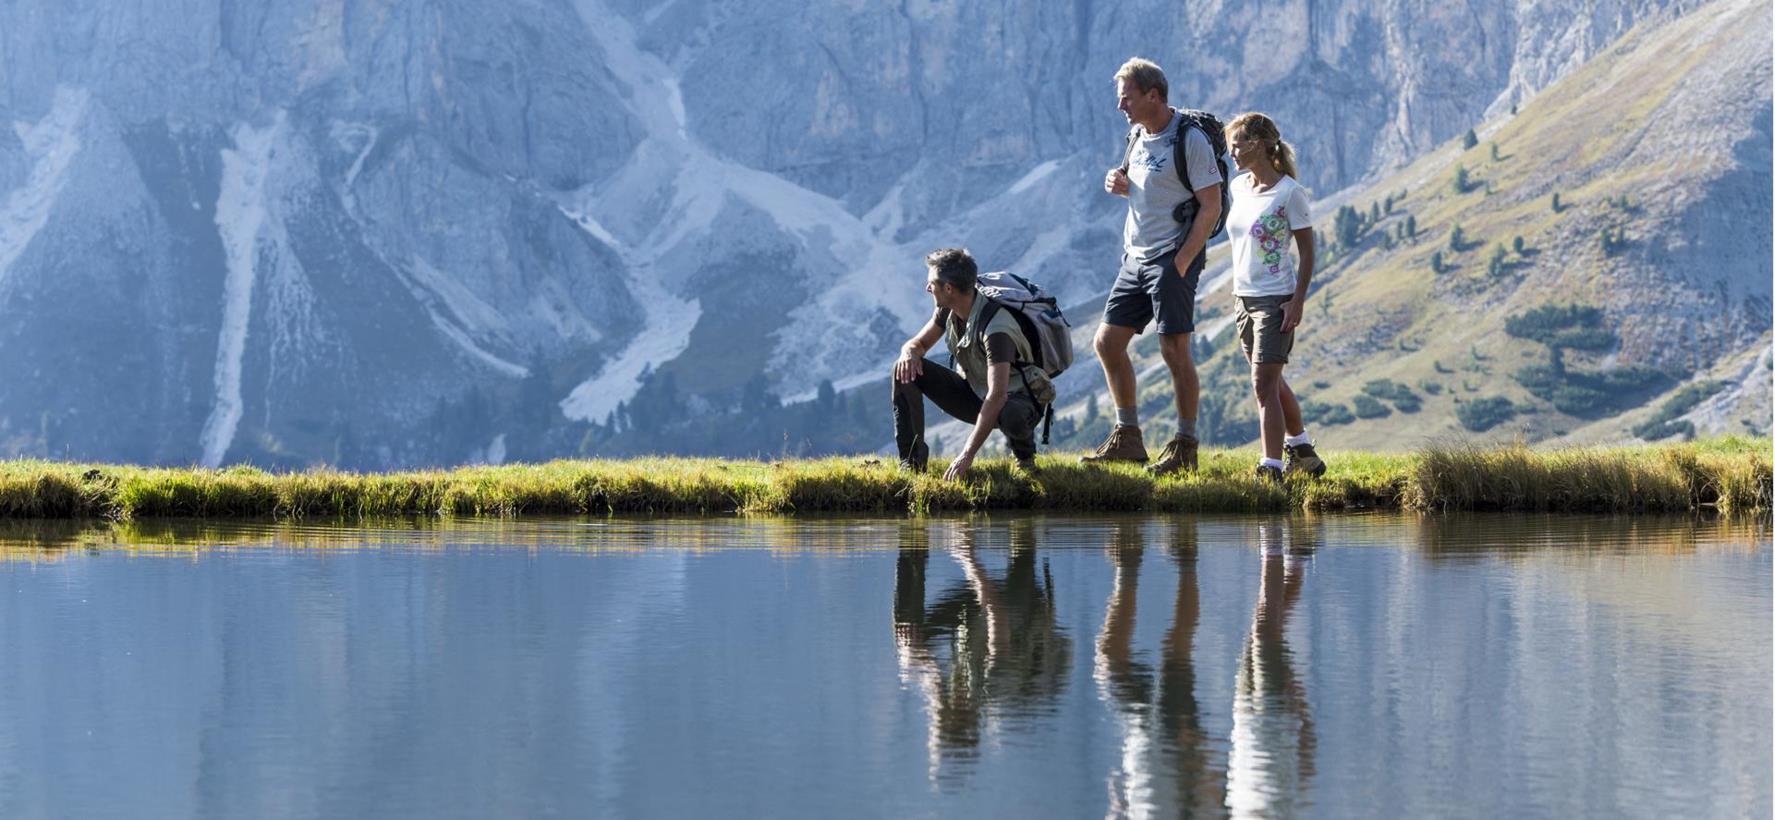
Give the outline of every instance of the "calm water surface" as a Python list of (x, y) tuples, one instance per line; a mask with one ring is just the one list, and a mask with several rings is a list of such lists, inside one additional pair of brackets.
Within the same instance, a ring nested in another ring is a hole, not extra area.
[(1767, 524), (1565, 517), (1000, 517), (963, 519), (597, 520), (381, 527), (10, 524), (0, 529), (0, 817), (546, 816), (702, 817), (1133, 816), (1769, 816), (1771, 809), (1771, 548)]

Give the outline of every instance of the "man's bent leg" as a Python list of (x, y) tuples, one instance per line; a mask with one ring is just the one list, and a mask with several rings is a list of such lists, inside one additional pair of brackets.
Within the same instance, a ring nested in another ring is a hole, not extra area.
[(902, 465), (922, 471), (928, 462), (928, 446), (923, 437), (925, 431), (924, 400), (927, 396), (945, 412), (959, 419), (971, 422), (977, 418), (981, 402), (962, 376), (927, 359), (921, 363), (921, 374), (911, 383), (893, 383), (893, 403), (896, 443)]
[(973, 424), (978, 418), (983, 401), (973, 390), (963, 376), (947, 368), (927, 362), (916, 382), (933, 403), (952, 418)]
[(1042, 410), (1027, 393), (1017, 392), (1008, 396), (999, 418), (999, 428), (1007, 440), (1008, 448), (1018, 462), (1024, 463), (1034, 458), (1037, 448), (1035, 432)]
[(916, 382), (902, 383), (895, 380), (892, 385), (893, 418), (896, 443), (900, 465), (921, 472), (928, 466), (928, 447), (922, 438), (925, 430), (923, 393)]

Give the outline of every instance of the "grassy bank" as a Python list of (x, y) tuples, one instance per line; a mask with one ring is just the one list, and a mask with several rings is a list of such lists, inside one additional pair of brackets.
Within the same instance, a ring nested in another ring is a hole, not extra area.
[(1731, 438), (1679, 445), (1559, 450), (1449, 448), (1393, 455), (1328, 452), (1331, 469), (1323, 479), (1272, 486), (1251, 479), (1254, 452), (1207, 450), (1197, 474), (1154, 481), (1135, 467), (1084, 468), (1071, 453), (1042, 457), (1039, 476), (1025, 478), (1002, 460), (983, 460), (966, 484), (941, 481), (939, 464), (926, 475), (908, 475), (883, 462), (855, 457), (776, 462), (673, 458), (561, 462), (377, 474), (321, 470), (275, 474), (251, 468), (171, 469), (33, 461), (0, 462), (0, 518), (48, 518), (474, 516), (639, 513), (931, 512), (992, 509), (1036, 509), (1062, 511), (1268, 512), (1295, 509), (1330, 510), (1405, 509), (1433, 511), (1670, 512), (1712, 509), (1738, 514), (1770, 509), (1771, 451), (1768, 439)]

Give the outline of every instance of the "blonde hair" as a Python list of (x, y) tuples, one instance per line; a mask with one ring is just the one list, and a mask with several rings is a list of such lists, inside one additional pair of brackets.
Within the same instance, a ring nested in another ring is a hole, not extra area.
[(1136, 90), (1142, 93), (1157, 89), (1161, 97), (1168, 98), (1168, 82), (1163, 71), (1156, 63), (1142, 57), (1133, 57), (1124, 63), (1115, 74), (1114, 80), (1129, 80)]
[(1291, 145), (1281, 139), (1278, 129), (1273, 120), (1260, 112), (1247, 112), (1234, 117), (1225, 127), (1226, 140), (1231, 143), (1237, 135), (1242, 134), (1263, 144), (1266, 156), (1278, 171), (1288, 176), (1298, 178), (1294, 151)]

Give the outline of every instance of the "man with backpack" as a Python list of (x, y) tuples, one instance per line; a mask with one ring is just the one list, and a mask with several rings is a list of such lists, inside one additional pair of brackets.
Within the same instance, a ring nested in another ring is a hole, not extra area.
[[(1071, 350), (1059, 312), (1038, 287), (1006, 273), (980, 274), (972, 255), (960, 248), (933, 250), (925, 259), (928, 273), (925, 289), (931, 295), (935, 310), (930, 320), (904, 345), (893, 369), (893, 414), (900, 465), (922, 473), (928, 465), (929, 449), (924, 439), (924, 398), (928, 396), (937, 406), (956, 419), (974, 422), (972, 433), (945, 473), (945, 479), (962, 479), (993, 429), (1002, 430), (1020, 469), (1035, 470), (1036, 428), (1055, 398), (1051, 376), (1070, 363)], [(923, 358), (940, 337), (946, 340), (959, 373)], [(990, 289), (981, 283), (989, 276), (994, 281)]]
[(1131, 125), (1122, 165), (1107, 172), (1104, 190), (1130, 200), (1124, 227), (1122, 263), (1093, 343), (1116, 409), (1116, 426), (1095, 452), (1080, 459), (1087, 463), (1149, 461), (1139, 426), (1136, 377), (1126, 349), (1135, 335), (1156, 319), (1162, 355), (1171, 375), (1178, 418), (1177, 434), (1147, 470), (1156, 476), (1196, 468), (1198, 442), (1195, 427), (1200, 387), (1190, 350), (1195, 296), (1209, 238), (1218, 233), (1227, 209), (1222, 125), (1206, 112), (1173, 109), (1168, 103), (1168, 83), (1162, 70), (1151, 61), (1133, 57), (1115, 73), (1119, 107)]

